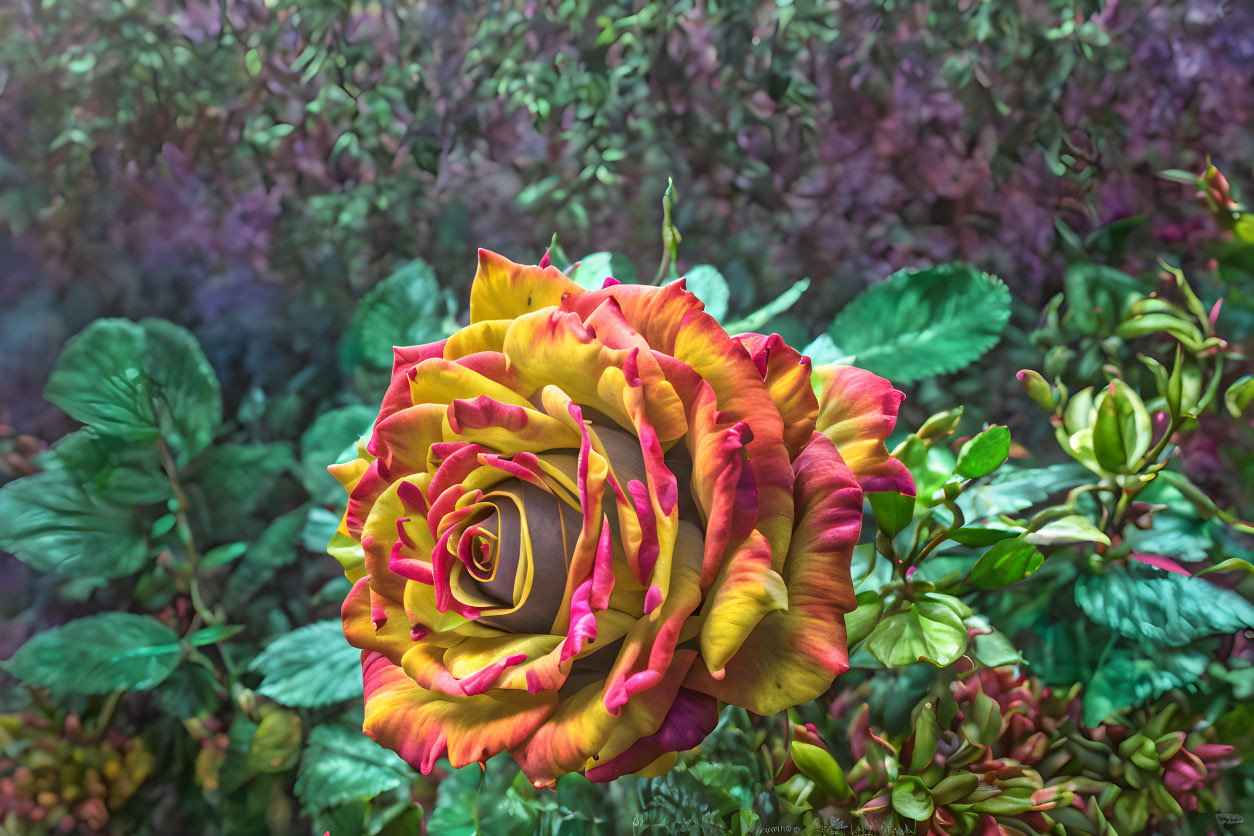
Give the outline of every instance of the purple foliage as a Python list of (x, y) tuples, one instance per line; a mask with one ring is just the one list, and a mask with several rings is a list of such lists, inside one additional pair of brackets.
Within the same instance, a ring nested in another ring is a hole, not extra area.
[[(555, 3), (538, 3), (499, 19), (476, 4), (412, 3), (389, 13), (374, 5), (345, 18), (337, 5), (227, 1), (225, 27), (216, 2), (190, 2), (138, 12), (96, 0), (66, 22), (19, 3), (0, 15), (4, 54), (17, 60), (29, 45), (45, 54), (91, 49), (98, 66), (81, 76), (62, 68), (13, 70), (0, 100), (0, 301), (0, 334), (39, 332), (39, 339), (4, 337), (0, 419), (49, 436), (62, 430), (36, 395), (61, 341), (95, 315), (167, 316), (197, 331), (230, 392), (277, 387), (303, 367), (325, 363), (355, 299), (402, 261), (422, 256), (448, 284), (464, 284), (472, 271), (472, 241), (524, 259), (540, 254), (554, 229), (572, 257), (592, 247), (625, 252), (645, 271), (657, 259), (657, 201), (668, 173), (679, 185), (684, 265), (741, 261), (756, 280), (736, 286), (742, 309), (806, 274), (818, 280), (803, 317), (815, 331), (861, 286), (902, 267), (963, 259), (1002, 275), (1022, 298), (1037, 304), (1055, 289), (1062, 267), (1053, 224), (1060, 219), (1082, 233), (1129, 215), (1148, 215), (1159, 246), (1184, 248), (1210, 228), (1187, 210), (1189, 190), (1155, 177), (1161, 168), (1201, 169), (1207, 154), (1241, 179), (1254, 159), (1254, 8), (1215, 0), (1113, 0), (1088, 21), (1059, 19), (1047, 0), (972, 4), (962, 12), (909, 4), (889, 13), (875, 0), (807, 5), (804, 38), (773, 3), (712, 16), (698, 8), (668, 10), (673, 27), (640, 25), (632, 40), (597, 43), (597, 26), (562, 19)], [(161, 43), (184, 43), (193, 57), (136, 80), (108, 68), (132, 65), (138, 42), (102, 42), (80, 25), (92, 16), (154, 32)], [(619, 71), (598, 108), (580, 102), (611, 70)], [(589, 161), (608, 147), (626, 152), (595, 179)], [(62, 141), (66, 112), (93, 129), (82, 140)], [(530, 206), (519, 205), (519, 194), (552, 176), (557, 182)], [(508, 84), (513, 76), (535, 79), (530, 90)], [(264, 134), (274, 124), (293, 126), (284, 136)], [(238, 42), (261, 38), (255, 55)]]

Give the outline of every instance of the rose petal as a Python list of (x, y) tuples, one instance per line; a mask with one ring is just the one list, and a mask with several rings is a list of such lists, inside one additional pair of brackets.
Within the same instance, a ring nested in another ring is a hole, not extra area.
[(382, 745), (395, 751), (410, 764), (428, 774), (439, 758), (447, 755), (455, 769), (476, 761), (482, 762), (531, 735), (556, 709), (557, 693), (550, 691), (532, 695), (524, 691), (510, 690), (457, 698), (421, 688), (383, 654), (363, 651), (363, 675), (365, 694), (364, 732)]
[(557, 305), (564, 299), (584, 292), (581, 287), (567, 278), (556, 268), (518, 265), (495, 253), (480, 248), (478, 268), (472, 284), (470, 299), (470, 319), (472, 324), (485, 320), (510, 319), (547, 307)]
[(867, 492), (892, 491), (913, 497), (915, 491), (913, 479), (905, 465), (890, 455), (884, 443), (895, 427), (898, 410), (904, 394), (894, 389), (887, 380), (864, 370), (849, 366), (824, 366), (814, 370), (823, 381), (816, 428), (834, 443), (841, 456)]
[(765, 716), (820, 696), (848, 665), (843, 614), (855, 609), (849, 563), (861, 529), (863, 492), (827, 437), (816, 434), (796, 461), (796, 504), (800, 514), (783, 573), (788, 595), (788, 609), (767, 614), (726, 666), (726, 677), (716, 681), (703, 666), (694, 666), (686, 685)]

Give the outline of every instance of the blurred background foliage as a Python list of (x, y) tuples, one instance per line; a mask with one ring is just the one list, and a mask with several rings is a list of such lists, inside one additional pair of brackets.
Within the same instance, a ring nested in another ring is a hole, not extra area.
[(1166, 167), (1200, 171), (1208, 154), (1238, 183), (1249, 177), (1254, 153), (1254, 10), (1243, 3), (1067, 0), (638, 3), (598, 2), (332, 2), (328, 0), (14, 0), (0, 15), (0, 422), (52, 439), (68, 427), (37, 395), (64, 340), (96, 316), (165, 317), (193, 330), (223, 381), (228, 410), (246, 398), (271, 401), (299, 380), (300, 404), (278, 405), (287, 437), (341, 389), (332, 348), (358, 298), (407, 261), (421, 256), (444, 287), (463, 299), (479, 245), (521, 260), (539, 258), (555, 231), (567, 253), (620, 252), (647, 276), (657, 261), (658, 195), (674, 176), (686, 265), (716, 263), (729, 281), (733, 312), (750, 311), (804, 276), (815, 280), (804, 305), (775, 327), (791, 340), (820, 329), (856, 291), (900, 268), (963, 260), (1005, 278), (1023, 308), (1015, 318), (1023, 329), (1058, 286), (1066, 260), (1059, 225), (1083, 235), (1118, 219), (1148, 214), (1138, 233), (1181, 251), (1210, 224), (1205, 213), (1189, 212), (1190, 190), (1154, 176)]
[[(727, 327), (776, 332), (821, 360), (850, 359), (891, 377), (909, 392), (895, 443), (927, 447), (911, 468), (933, 489), (954, 475), (965, 435), (994, 434), (1018, 469), (973, 484), (984, 515), (1019, 513), (1081, 483), (1053, 436), (1068, 393), (1124, 378), (1156, 412), (1169, 405), (1143, 352), (1170, 368), (1176, 341), (1209, 364), (1225, 345), (1208, 401), (1164, 455), (1197, 495), (1156, 487), (1142, 519), (1066, 500), (1129, 545), (1193, 565), (1249, 553), (1248, 540), (1220, 523), (1251, 512), (1249, 344), (1254, 333), (1254, 224), (1206, 168), (1212, 158), (1239, 192), (1254, 176), (1254, 8), (1225, 0), (1020, 0), (646, 3), (15, 0), (0, 7), (0, 484), (11, 480), (4, 540), (25, 562), (0, 554), (0, 658), (34, 646), (0, 675), (0, 723), (0, 750), (24, 753), (21, 766), (0, 758), (0, 801), (52, 795), (81, 832), (413, 833), (421, 817), (430, 832), (661, 832), (694, 808), (706, 827), (800, 821), (840, 791), (812, 777), (828, 767), (790, 765), (789, 741), (839, 740), (845, 769), (879, 771), (864, 717), (846, 724), (853, 703), (875, 703), (874, 727), (913, 741), (919, 695), (946, 690), (957, 675), (864, 654), (831, 703), (798, 709), (814, 738), (731, 712), (709, 742), (666, 781), (596, 788), (574, 775), (540, 794), (505, 763), (420, 778), (358, 734), (356, 654), (341, 640), (336, 616), (346, 581), (323, 549), (334, 530), (342, 494), (324, 470), (372, 419), (390, 364), (389, 345), (428, 342), (463, 322), (477, 246), (536, 262), (557, 235), (552, 260), (582, 282), (681, 274)], [(1175, 688), (1191, 701), (1172, 732), (1248, 743), (1252, 686), (1247, 612), (1197, 628), (1199, 646), (1166, 651), (1099, 619), (1142, 601), (1161, 576), (1067, 546), (1037, 584), (966, 593), (1006, 634), (1021, 637), (1040, 680), (1087, 687), (1053, 696), (1093, 722), (1111, 705), (1130, 728), (1166, 729), (1143, 705)], [(81, 393), (124, 368), (142, 368), (166, 400), (164, 408), (102, 416)], [(1180, 265), (1197, 284), (1203, 316), (1173, 308), (1170, 330), (1144, 327), (1150, 297), (1179, 298), (1182, 287), (1158, 259)], [(876, 614), (883, 589), (935, 583), (975, 554), (933, 556), (916, 579), (864, 577)], [(682, 246), (672, 266), (659, 245), (668, 177)], [(911, 533), (959, 525), (920, 502)], [(64, 668), (60, 642), (81, 645), (94, 675)], [(1245, 764), (1224, 797), (1251, 798), (1254, 774)], [(1018, 654), (1010, 644), (975, 658), (991, 669)], [(1024, 367), (1045, 373), (1034, 396), (1013, 377)], [(912, 320), (938, 326), (912, 350)], [(925, 417), (964, 404), (942, 431)], [(964, 647), (977, 615), (951, 621)]]

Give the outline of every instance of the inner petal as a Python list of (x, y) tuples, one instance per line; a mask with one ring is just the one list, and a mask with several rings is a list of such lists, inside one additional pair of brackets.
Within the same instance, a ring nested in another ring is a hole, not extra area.
[[(518, 479), (504, 481), (490, 496), (494, 508), (479, 525), (479, 529), (496, 535), (496, 566), (490, 577), (465, 579), (465, 587), (510, 612), (482, 616), (480, 622), (513, 632), (543, 634), (550, 633), (562, 601), (569, 563), (583, 523), (579, 511), (543, 488)], [(498, 492), (520, 497), (521, 503), (495, 497)], [(528, 570), (531, 578), (530, 589), (525, 589)]]

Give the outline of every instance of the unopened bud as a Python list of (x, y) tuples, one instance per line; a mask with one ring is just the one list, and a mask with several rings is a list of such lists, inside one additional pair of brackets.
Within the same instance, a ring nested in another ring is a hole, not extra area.
[(928, 418), (915, 434), (919, 438), (927, 442), (932, 442), (950, 434), (955, 430), (963, 414), (963, 407), (959, 406), (952, 409), (937, 413)]
[(1024, 392), (1040, 406), (1051, 413), (1055, 411), (1056, 403), (1051, 387), (1045, 379), (1035, 371), (1028, 368), (1017, 372), (1017, 377)]

